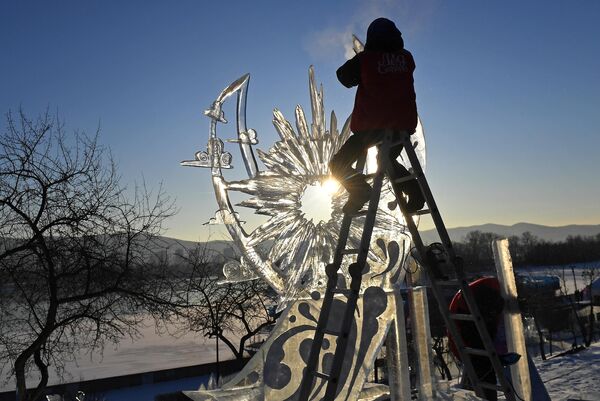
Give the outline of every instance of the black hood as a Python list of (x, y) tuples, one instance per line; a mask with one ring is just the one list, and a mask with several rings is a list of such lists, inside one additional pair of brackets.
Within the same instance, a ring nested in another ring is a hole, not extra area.
[(367, 37), (365, 46), (365, 50), (374, 51), (397, 51), (403, 49), (404, 45), (401, 33), (392, 21), (385, 18), (376, 18), (369, 26), (367, 32)]

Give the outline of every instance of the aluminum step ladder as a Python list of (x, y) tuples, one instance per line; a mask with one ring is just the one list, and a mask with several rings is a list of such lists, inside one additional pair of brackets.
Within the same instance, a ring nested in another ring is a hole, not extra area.
[[(461, 258), (455, 254), (452, 244), (408, 134), (399, 134), (388, 130), (379, 146), (378, 157), (378, 170), (373, 176), (373, 188), (367, 209), (352, 215), (344, 214), (333, 263), (326, 266), (328, 281), (313, 341), (301, 384), (298, 401), (309, 401), (316, 378), (327, 381), (324, 401), (333, 401), (338, 391), (340, 374), (343, 364), (358, 298), (362, 279), (362, 273), (366, 263), (381, 192), (384, 176), (387, 175), (390, 181), (399, 184), (413, 179), (417, 180), (427, 205), (425, 209), (410, 213), (406, 209), (406, 201), (401, 193), (395, 193), (398, 205), (404, 216), (420, 260), (430, 279), (432, 292), (436, 299), (447, 328), (453, 339), (464, 366), (464, 370), (476, 394), (483, 398), (485, 389), (503, 392), (507, 401), (516, 401), (515, 393), (504, 375), (504, 371), (471, 290), (465, 276)], [(430, 213), (448, 259), (445, 265), (446, 270), (441, 272), (438, 265), (427, 257), (427, 248), (423, 242), (413, 217)], [(397, 178), (387, 156), (391, 147), (400, 143), (404, 145), (412, 170), (408, 176)], [(469, 310), (469, 314), (453, 314), (449, 312), (448, 303), (443, 294), (442, 288), (448, 286), (459, 287)], [(340, 332), (326, 329), (334, 296), (341, 293), (347, 296)], [(330, 372), (320, 372), (317, 368), (325, 334), (338, 337)], [(457, 326), (456, 321), (469, 321), (474, 323), (484, 347), (480, 349), (465, 346)], [(488, 358), (497, 378), (497, 384), (482, 382), (477, 375), (471, 359), (473, 357)], [(346, 249), (352, 219), (358, 216), (365, 216), (360, 245), (358, 249)], [(355, 263), (350, 264), (348, 268), (351, 278), (350, 289), (337, 289), (338, 271), (345, 255), (358, 255)], [(357, 171), (363, 171), (366, 154), (357, 161)], [(447, 273), (454, 275), (455, 279), (448, 279)]]
[[(395, 193), (397, 201), (404, 216), (420, 259), (430, 279), (432, 292), (437, 301), (442, 316), (463, 363), (465, 373), (478, 396), (484, 398), (484, 389), (503, 392), (507, 401), (516, 401), (516, 396), (512, 387), (505, 376), (503, 367), (498, 356), (491, 338), (465, 275), (463, 266), (462, 259), (456, 255), (447, 231), (409, 136), (405, 134), (399, 137), (404, 147), (412, 170), (410, 175), (400, 178), (393, 177), (393, 170), (388, 168), (388, 175), (393, 183), (401, 183), (412, 179), (416, 179), (426, 202), (427, 208), (414, 212), (407, 212), (406, 207), (406, 202), (402, 194)], [(423, 242), (413, 217), (426, 214), (430, 214), (447, 258), (444, 265), (444, 271), (440, 270), (440, 266), (427, 255), (427, 248)], [(449, 305), (443, 293), (443, 287), (459, 287), (469, 311), (465, 314), (454, 314), (449, 312)], [(466, 347), (457, 327), (457, 321), (473, 322), (483, 344), (482, 348)], [(497, 384), (482, 382), (475, 371), (471, 357), (482, 357), (488, 359), (497, 379)], [(398, 141), (391, 132), (387, 132), (385, 141)]]

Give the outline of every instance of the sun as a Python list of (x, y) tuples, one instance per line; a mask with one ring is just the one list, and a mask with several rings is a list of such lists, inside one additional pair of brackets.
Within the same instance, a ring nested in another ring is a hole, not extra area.
[(321, 188), (320, 189), (331, 197), (332, 196), (340, 190), (341, 186), (339, 182), (334, 178), (332, 177), (328, 177), (328, 178), (324, 180), (321, 184)]
[(318, 224), (322, 222), (327, 222), (332, 218), (333, 210), (333, 199), (340, 187), (337, 181), (330, 178), (329, 178), (314, 182), (314, 184), (306, 186), (304, 192), (301, 196), (300, 202), (301, 206), (300, 208), (306, 219), (312, 220), (314, 224)]

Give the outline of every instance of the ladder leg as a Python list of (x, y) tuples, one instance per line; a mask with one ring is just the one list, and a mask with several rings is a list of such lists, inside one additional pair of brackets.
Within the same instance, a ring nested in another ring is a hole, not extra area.
[[(327, 324), (337, 285), (338, 275), (338, 271), (342, 263), (351, 225), (353, 216), (345, 214), (343, 218), (333, 263), (325, 267), (328, 278), (326, 289), (324, 294), (320, 312), (306, 367), (303, 376), (300, 387), (299, 401), (308, 401), (311, 394), (316, 377), (318, 364), (320, 359), (320, 355), (325, 333), (324, 330)], [(363, 171), (366, 160), (366, 152), (357, 161), (357, 171)], [(348, 302), (353, 297), (351, 293)]]
[(376, 219), (376, 215), (380, 198), (384, 175), (388, 164), (387, 159), (387, 144), (384, 143), (384, 149), (378, 153), (378, 171), (373, 181), (373, 188), (363, 229), (357, 261), (349, 266), (349, 272), (352, 278), (350, 286), (351, 294), (347, 301), (341, 329), (342, 334), (338, 339), (331, 369), (331, 379), (328, 383), (326, 390), (325, 396), (323, 400), (330, 401), (334, 400), (337, 391), (339, 386), (339, 378), (345, 357), (349, 339), (349, 334), (351, 329), (360, 289), (363, 271), (367, 260), (372, 233)]
[(433, 220), (441, 240), (450, 258), (454, 259), (456, 256), (454, 252), (450, 238), (444, 223), (438, 209), (431, 190), (425, 177), (424, 171), (423, 171), (409, 136), (405, 134), (404, 139), (404, 146), (412, 168), (417, 177), (417, 181), (420, 187), (427, 204)]
[[(335, 289), (337, 280), (337, 269), (328, 271), (328, 281), (321, 308), (321, 312), (319, 316), (306, 367), (304, 371), (300, 389), (299, 401), (308, 401), (316, 378), (314, 374), (319, 361), (320, 353), (325, 333), (324, 328), (326, 327), (330, 311), (334, 296), (333, 290)], [(335, 279), (331, 277), (335, 274)]]

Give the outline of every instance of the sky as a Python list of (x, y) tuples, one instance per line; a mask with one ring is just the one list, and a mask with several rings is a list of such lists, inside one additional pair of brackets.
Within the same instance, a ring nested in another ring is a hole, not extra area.
[[(266, 151), (278, 138), (271, 122), (275, 106), (292, 121), (297, 103), (309, 111), (308, 67), (314, 65), (317, 82), (323, 83), (326, 113), (334, 109), (341, 122), (351, 113), (355, 93), (337, 82), (334, 71), (347, 59), (352, 33), (363, 39), (369, 22), (381, 16), (394, 20), (403, 34), (405, 44), (416, 60), (415, 83), (418, 107), (427, 139), (427, 177), (448, 228), (486, 223), (509, 224), (525, 222), (556, 226), (571, 224), (600, 224), (600, 193), (598, 159), (600, 134), (600, 2), (593, 0), (567, 1), (554, 0), (485, 2), (472, 0), (348, 1), (139, 1), (3, 0), (0, 4), (0, 112), (22, 109), (32, 117), (50, 109), (65, 121), (67, 128), (92, 133), (100, 126), (100, 142), (110, 148), (126, 185), (145, 180), (149, 186), (163, 185), (166, 192), (176, 200), (179, 213), (168, 222), (167, 236), (189, 240), (223, 237), (221, 229), (204, 226), (217, 208), (208, 170), (180, 167), (179, 162), (205, 149), (210, 120), (202, 114), (224, 87), (245, 73), (252, 75), (248, 95), (248, 125), (259, 133), (259, 148)], [(245, 178), (239, 151), (232, 145), (233, 163), (230, 179)], [(219, 127), (224, 138), (232, 137), (234, 124)], [(233, 123), (232, 109), (225, 109), (226, 116)]]

